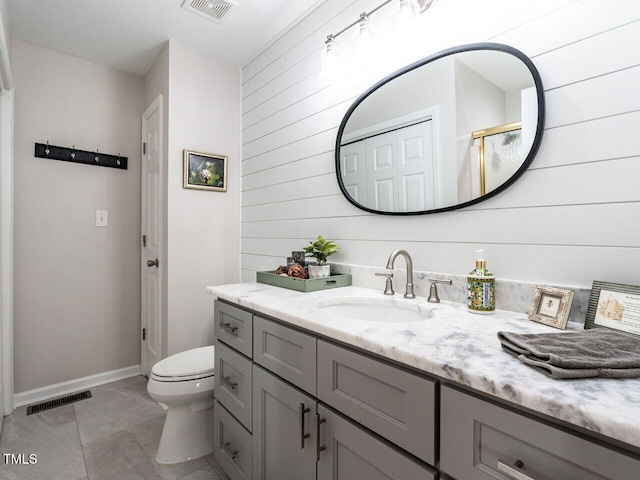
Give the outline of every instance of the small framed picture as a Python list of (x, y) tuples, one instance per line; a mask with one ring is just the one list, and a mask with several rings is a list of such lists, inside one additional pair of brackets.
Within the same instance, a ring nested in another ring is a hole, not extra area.
[(537, 286), (535, 295), (529, 315), (530, 320), (557, 328), (561, 329), (565, 329), (567, 324), (569, 314), (574, 294), (573, 290), (544, 286)]
[(640, 335), (640, 286), (635, 286), (597, 281), (593, 281), (585, 322), (585, 329), (602, 327), (633, 334)]
[(198, 152), (184, 149), (184, 188), (225, 192), (227, 191), (227, 156)]

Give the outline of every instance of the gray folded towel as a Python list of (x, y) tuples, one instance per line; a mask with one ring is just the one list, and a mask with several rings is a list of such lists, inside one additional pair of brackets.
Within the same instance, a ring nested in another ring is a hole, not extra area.
[(633, 336), (604, 329), (592, 329), (573, 333), (520, 334), (511, 332), (498, 332), (498, 337), (502, 345), (503, 350), (515, 356), (525, 363), (553, 378), (583, 378), (594, 377), (617, 378), (640, 377), (640, 337)]

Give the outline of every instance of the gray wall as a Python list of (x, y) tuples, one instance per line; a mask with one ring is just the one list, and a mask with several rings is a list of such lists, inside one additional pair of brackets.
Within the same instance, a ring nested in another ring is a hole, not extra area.
[[(141, 78), (15, 40), (12, 54), (15, 88), (15, 180), (14, 305), (14, 363), (16, 393), (69, 380), (140, 364), (140, 356), (140, 120), (143, 108), (143, 82)], [(34, 142), (57, 145), (124, 155), (129, 159), (128, 171), (43, 159), (34, 157)], [(109, 211), (109, 227), (95, 227), (95, 213), (97, 209)]]
[[(213, 302), (205, 286), (239, 281), (240, 161), (240, 69), (169, 41), (144, 79), (16, 40), (13, 53), (16, 86), (15, 173), (15, 352), (16, 394), (140, 364), (140, 169), (141, 115), (160, 92), (164, 95), (165, 139), (164, 217), (165, 269), (163, 356), (213, 343)], [(228, 192), (222, 193), (183, 189), (183, 148), (228, 155)], [(33, 158), (34, 142), (54, 144), (129, 156), (129, 169), (125, 171)], [(94, 227), (96, 209), (109, 210), (109, 228)]]

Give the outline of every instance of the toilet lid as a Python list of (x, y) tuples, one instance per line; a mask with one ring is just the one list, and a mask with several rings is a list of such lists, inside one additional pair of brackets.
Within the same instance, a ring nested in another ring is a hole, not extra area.
[(161, 377), (181, 377), (210, 374), (214, 372), (215, 361), (214, 354), (215, 350), (215, 346), (208, 346), (189, 350), (173, 355), (162, 360), (155, 364), (152, 369), (152, 374)]

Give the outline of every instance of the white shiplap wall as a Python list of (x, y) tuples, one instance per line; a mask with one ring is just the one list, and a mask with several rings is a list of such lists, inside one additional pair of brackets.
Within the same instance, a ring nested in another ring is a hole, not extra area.
[[(437, 15), (423, 14), (420, 20), (426, 40), (418, 58), (454, 45), (483, 41), (501, 42), (516, 47), (532, 58), (542, 76), (547, 102), (547, 119), (542, 145), (531, 167), (517, 183), (499, 196), (467, 209), (431, 215), (404, 217), (373, 216), (352, 206), (341, 196), (335, 176), (333, 149), (338, 126), (347, 109), (361, 91), (400, 65), (382, 64), (332, 84), (319, 78), (320, 52), (327, 34), (336, 32), (379, 4), (379, 0), (327, 0), (243, 68), (242, 259), (242, 281), (255, 281), (255, 271), (271, 269), (284, 262), (284, 257), (320, 234), (338, 241), (343, 251), (331, 259), (342, 263), (383, 266), (394, 248), (406, 248), (413, 256), (415, 270), (460, 274), (472, 269), (476, 248), (484, 248), (491, 268), (499, 278), (590, 288), (593, 279), (640, 285), (640, 48), (640, 2), (633, 0), (484, 0), (450, 0)], [(386, 7), (372, 18), (382, 23), (389, 21), (391, 8)]]

